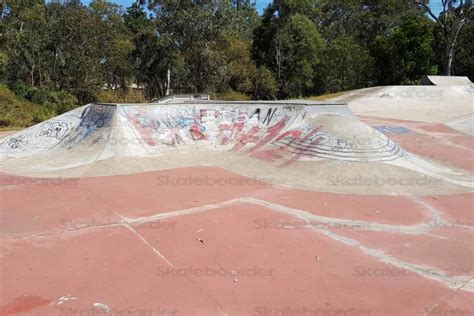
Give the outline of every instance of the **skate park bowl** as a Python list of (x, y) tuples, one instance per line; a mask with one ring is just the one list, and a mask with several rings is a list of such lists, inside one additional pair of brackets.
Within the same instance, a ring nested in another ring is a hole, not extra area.
[(69, 315), (88, 314), (165, 315), (292, 315), (307, 313), (318, 315), (414, 315), (474, 311), (474, 203), (473, 188), (474, 152), (472, 135), (473, 91), (470, 85), (447, 86), (377, 87), (353, 91), (329, 101), (264, 101), (230, 102), (210, 100), (202, 95), (177, 97), (146, 104), (89, 104), (26, 129), (0, 137), (2, 245), (1, 249), (2, 275), (0, 314)]

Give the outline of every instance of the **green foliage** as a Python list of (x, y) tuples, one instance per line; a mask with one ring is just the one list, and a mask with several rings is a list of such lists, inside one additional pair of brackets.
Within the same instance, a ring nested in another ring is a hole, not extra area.
[(3, 52), (0, 51), (0, 81), (4, 81), (5, 67), (7, 63), (6, 56)]
[(229, 88), (233, 90), (248, 94), (252, 94), (253, 86), (252, 80), (254, 77), (256, 72), (256, 68), (251, 56), (250, 49), (251, 41), (240, 37), (238, 35), (231, 33), (220, 33), (213, 48), (214, 51), (220, 52), (219, 60), (222, 64), (218, 66), (222, 69), (221, 80), (217, 87), (217, 91), (225, 91)]
[(440, 32), (438, 34), (443, 40), (443, 49), (442, 54), (437, 55), (442, 57), (443, 70), (443, 74), (449, 76), (453, 74), (453, 63), (455, 59), (456, 50), (458, 49), (458, 42), (459, 36), (465, 25), (471, 22), (474, 17), (474, 6), (471, 0), (466, 1), (454, 0), (443, 0), (441, 3), (441, 12), (439, 16), (436, 16), (431, 9), (429, 5), (429, 1), (416, 1), (418, 6), (421, 8), (436, 22)]
[(29, 86), (22, 85), (15, 88), (15, 94), (21, 98), (25, 99), (45, 109), (47, 113), (51, 113), (53, 115), (59, 115), (68, 111), (72, 110), (80, 105), (76, 97), (68, 92), (62, 91), (49, 91), (41, 88)]
[(392, 78), (397, 82), (406, 83), (418, 81), (423, 75), (436, 74), (436, 67), (434, 66), (435, 56), (433, 50), (434, 40), (433, 31), (434, 23), (426, 17), (418, 15), (411, 15), (403, 18), (399, 26), (396, 27), (388, 39), (390, 51), (392, 52), (392, 58), (394, 66)]
[(34, 86), (49, 90), (63, 90), (73, 94), (83, 103), (90, 102), (96, 100), (95, 95), (105, 84), (124, 87), (127, 80), (132, 77), (132, 71), (128, 62), (128, 56), (134, 48), (129, 35), (126, 30), (119, 7), (104, 0), (96, 0), (91, 3), (89, 8), (72, 3), (64, 5), (53, 3), (31, 2), (31, 4), (20, 7), (12, 7), (4, 22), (5, 34), (2, 42), (7, 61), (5, 68), (5, 81), (11, 87), (23, 84)]
[(461, 76), (468, 76), (472, 82), (474, 79), (474, 20), (470, 19), (462, 29), (461, 29), (458, 40), (458, 49), (455, 56), (453, 65), (455, 74)]
[[(329, 82), (323, 80), (322, 85), (327, 87), (327, 91), (336, 91), (339, 86), (344, 86), (348, 89), (373, 85), (412, 83), (418, 80), (423, 76), (437, 71), (434, 55), (434, 39), (432, 33), (434, 23), (424, 16), (424, 12), (409, 0), (385, 0), (375, 1), (353, 0), (320, 0), (317, 7), (317, 23), (321, 26), (323, 37), (330, 44), (326, 55), (324, 71)], [(336, 58), (345, 62), (346, 71), (337, 66)], [(338, 76), (328, 73), (329, 69), (334, 69), (338, 70)], [(352, 77), (346, 84), (337, 83), (347, 80), (347, 76)], [(339, 39), (344, 39), (345, 43), (341, 43)], [(329, 51), (334, 50), (334, 55)]]
[(278, 92), (278, 86), (276, 81), (272, 73), (269, 69), (264, 66), (262, 66), (257, 69), (255, 76), (253, 80), (253, 92), (252, 96), (254, 100), (272, 100), (276, 99), (276, 96)]
[(49, 111), (49, 109), (34, 104), (24, 99), (17, 96), (4, 85), (0, 84), (0, 127), (27, 127), (35, 124), (54, 116), (54, 113)]
[(402, 18), (400, 24), (392, 30), (392, 32), (385, 37), (378, 36), (375, 41), (374, 49), (379, 80), (385, 84), (408, 84), (417, 82), (423, 75), (436, 74), (437, 70), (436, 63), (436, 56), (434, 52), (434, 22), (423, 16), (410, 14)]
[(316, 26), (311, 19), (314, 13), (312, 1), (300, 0), (294, 0), (288, 1), (282, 0), (275, 2), (266, 9), (261, 26), (256, 29), (252, 51), (258, 65), (263, 65), (272, 70), (277, 80), (280, 98), (309, 95), (314, 87), (314, 79), (317, 67), (320, 62), (324, 45)]
[(273, 43), (274, 51), (276, 55), (277, 76), (280, 89), (280, 94), (283, 98), (295, 96), (301, 96), (308, 95), (313, 87), (313, 78), (315, 74), (316, 67), (320, 61), (323, 48), (322, 40), (313, 23), (307, 17), (297, 14), (289, 17), (276, 33)]
[(345, 91), (363, 87), (370, 84), (370, 76), (373, 62), (367, 50), (363, 48), (352, 38), (346, 35), (341, 35), (330, 42), (326, 48), (324, 54), (322, 65), (320, 72), (322, 77), (322, 91), (331, 93), (339, 91)]
[(227, 101), (246, 101), (250, 100), (250, 97), (247, 95), (233, 90), (229, 90), (229, 91), (218, 93), (215, 95), (215, 99)]
[(48, 32), (50, 23), (46, 16), (46, 7), (40, 4), (32, 4), (29, 6), (24, 6), (13, 12), (11, 16), (7, 16), (5, 23), (4, 38), (4, 50), (7, 56), (8, 63), (5, 68), (5, 79), (7, 83), (12, 84), (20, 82), (32, 85), (42, 85), (46, 78), (43, 70), (48, 62), (48, 56), (44, 53), (47, 49), (50, 35)]
[[(152, 7), (157, 17), (156, 22), (160, 42), (168, 47), (163, 53), (164, 59), (169, 61), (162, 68), (161, 72), (166, 74), (167, 68), (173, 69), (172, 76), (174, 80), (173, 86), (181, 87), (180, 91), (187, 92), (213, 92), (225, 90), (222, 86), (227, 76), (226, 58), (231, 58), (228, 53), (220, 50), (225, 36), (230, 40), (231, 34), (236, 38), (244, 39), (249, 37), (253, 30), (256, 13), (255, 8), (248, 3), (241, 1), (238, 7), (234, 6), (228, 1), (211, 1), (193, 2), (181, 1), (178, 6), (175, 1), (168, 0), (164, 1), (154, 1)], [(173, 64), (172, 59), (180, 62)], [(246, 49), (245, 45), (240, 48)]]

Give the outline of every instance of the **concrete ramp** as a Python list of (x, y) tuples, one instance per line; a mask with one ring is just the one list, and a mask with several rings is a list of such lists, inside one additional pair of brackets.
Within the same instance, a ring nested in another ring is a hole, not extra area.
[(469, 136), (474, 137), (474, 113), (472, 113), (465, 116), (460, 117), (450, 121), (446, 122), (446, 125), (455, 130), (459, 132)]
[[(0, 147), (0, 170), (10, 173), (31, 176), (87, 176), (122, 174), (190, 166), (215, 166), (254, 178), (264, 179), (270, 173), (274, 184), (301, 187), (325, 191), (348, 190), (326, 180), (332, 175), (341, 173), (355, 177), (374, 175), (390, 178), (399, 173), (418, 174), (444, 181), (450, 190), (459, 191), (470, 190), (472, 186), (472, 174), (417, 157), (408, 153), (384, 134), (360, 121), (344, 103), (288, 102), (249, 102), (191, 101), (174, 104), (90, 104), (4, 138)], [(350, 191), (384, 193), (384, 187), (363, 186)], [(400, 190), (411, 190), (409, 186), (400, 186)], [(423, 187), (428, 192), (435, 188)], [(308, 176), (316, 172), (318, 176)]]
[(345, 104), (307, 104), (298, 102), (290, 103), (238, 103), (226, 102), (182, 103), (173, 105), (159, 104), (89, 104), (9, 136), (2, 141), (0, 152), (2, 156), (15, 158), (73, 151), (83, 151), (85, 155), (98, 155), (97, 160), (104, 156), (136, 156), (165, 154), (169, 150), (191, 147), (239, 151), (256, 144), (262, 146), (288, 133), (295, 135), (295, 130), (299, 128), (318, 136), (323, 134), (312, 131), (312, 127), (307, 124), (306, 118), (331, 114), (356, 119)]
[(445, 122), (474, 113), (474, 87), (465, 85), (463, 86), (398, 86), (376, 87), (356, 90), (331, 100), (337, 102), (347, 102), (351, 110), (357, 115), (407, 120), (424, 122), (437, 123)]
[(448, 86), (464, 86), (462, 85), (472, 86), (472, 83), (467, 76), (426, 76), (421, 79), (421, 84), (424, 85)]
[[(286, 153), (297, 154), (306, 157), (333, 160), (360, 161), (388, 161), (403, 157), (403, 151), (383, 134), (359, 121), (344, 104), (308, 104), (299, 102), (287, 103), (249, 103), (202, 102), (167, 105), (150, 104), (146, 105), (125, 105), (91, 104), (52, 119), (10, 136), (1, 143), (1, 152), (4, 157), (16, 158), (38, 156), (58, 156), (73, 153), (76, 157), (80, 157), (83, 164), (96, 160), (120, 157), (140, 157), (162, 155), (170, 153), (205, 149), (210, 150), (249, 154), (265, 153), (267, 159)], [(70, 168), (71, 163), (65, 165)]]

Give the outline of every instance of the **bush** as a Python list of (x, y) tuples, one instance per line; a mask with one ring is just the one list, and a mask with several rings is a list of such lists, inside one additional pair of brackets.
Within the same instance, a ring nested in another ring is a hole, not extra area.
[(229, 101), (247, 101), (251, 99), (250, 97), (240, 92), (229, 90), (229, 91), (218, 93), (213, 97), (218, 100)]
[(43, 113), (32, 103), (24, 99), (18, 97), (4, 85), (0, 84), (0, 127), (27, 127), (39, 122), (43, 117), (48, 118), (48, 113)]
[(50, 91), (36, 87), (22, 85), (15, 88), (16, 95), (40, 106), (41, 110), (39, 111), (47, 116), (52, 115), (52, 116), (59, 115), (68, 111), (72, 110), (80, 105), (76, 97), (69, 93), (64, 91)]
[(276, 81), (272, 73), (269, 69), (264, 66), (257, 69), (253, 82), (253, 100), (272, 100), (276, 99), (276, 95), (278, 91), (278, 86)]

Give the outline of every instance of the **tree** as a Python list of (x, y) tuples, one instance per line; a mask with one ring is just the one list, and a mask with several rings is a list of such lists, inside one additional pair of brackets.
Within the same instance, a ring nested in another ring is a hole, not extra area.
[(107, 83), (106, 65), (108, 61), (107, 52), (111, 41), (107, 29), (107, 25), (100, 16), (95, 14), (84, 6), (51, 4), (47, 7), (52, 21), (50, 33), (51, 39), (49, 50), (53, 58), (50, 70), (55, 89), (66, 90), (77, 96), (80, 101), (85, 103), (95, 101), (97, 92)]
[(98, 24), (103, 31), (102, 35), (103, 39), (103, 59), (101, 64), (106, 78), (106, 82), (109, 87), (125, 90), (128, 88), (128, 82), (132, 77), (133, 71), (132, 67), (128, 61), (129, 56), (134, 48), (131, 35), (128, 31), (123, 19), (123, 12), (122, 7), (105, 0), (95, 0), (90, 3), (89, 7), (92, 14), (96, 19), (99, 19)]
[(429, 6), (429, 0), (415, 0), (415, 2), (423, 8), (441, 27), (445, 45), (444, 60), (444, 75), (448, 76), (452, 75), (452, 68), (455, 55), (458, 37), (461, 30), (468, 20), (472, 19), (473, 7), (472, 0), (441, 0), (442, 10), (439, 16), (435, 15)]
[(375, 57), (376, 74), (379, 82), (384, 85), (412, 84), (418, 82), (421, 77), (425, 75), (436, 74), (438, 69), (436, 61), (435, 48), (434, 29), (435, 23), (423, 15), (410, 13), (403, 17), (401, 21), (390, 33), (385, 36), (379, 36), (374, 40), (373, 53)]
[(370, 81), (370, 76), (372, 73), (372, 61), (368, 51), (360, 46), (352, 37), (345, 35), (341, 35), (331, 41), (327, 46), (323, 55), (322, 67), (321, 68), (323, 83), (322, 92), (330, 92), (345, 91), (363, 87), (368, 85)]
[(284, 98), (299, 96), (304, 96), (310, 94), (313, 87), (313, 79), (315, 75), (316, 68), (320, 61), (323, 45), (321, 38), (314, 25), (309, 19), (301, 15), (297, 14), (290, 17), (287, 22), (278, 30), (272, 44), (277, 74), (277, 78), (280, 90), (280, 96)]
[(317, 3), (316, 25), (320, 26), (323, 37), (328, 41), (343, 35), (343, 36), (350, 35), (361, 47), (370, 49), (374, 41), (377, 36), (386, 36), (399, 24), (402, 17), (411, 12), (421, 11), (413, 4), (412, 0), (319, 0)]
[(455, 75), (462, 76), (468, 76), (472, 82), (474, 79), (474, 22), (471, 18), (460, 32), (458, 39), (458, 43), (456, 53), (456, 57), (453, 62), (453, 71)]
[(434, 51), (434, 24), (426, 17), (414, 14), (411, 14), (404, 17), (399, 25), (393, 31), (388, 38), (389, 46), (389, 50), (392, 54), (391, 58), (394, 66), (393, 72), (389, 74), (394, 82), (403, 84), (416, 82), (424, 75), (436, 74), (437, 70)]
[(251, 41), (234, 33), (224, 32), (219, 35), (214, 50), (220, 53), (221, 66), (224, 70), (221, 76), (221, 81), (218, 87), (218, 92), (236, 91), (247, 95), (254, 99), (275, 99), (277, 88), (277, 84), (270, 70), (264, 67), (257, 67), (252, 59), (251, 52)]
[(82, 5), (77, 1), (54, 1), (47, 4), (40, 0), (16, 1), (7, 1), (8, 8), (1, 24), (2, 31), (0, 43), (5, 62), (5, 72), (4, 77), (9, 86), (14, 88), (25, 85), (51, 91), (63, 90), (73, 94), (82, 102), (94, 101), (96, 93), (105, 85), (125, 87), (125, 83), (131, 76), (131, 69), (127, 60), (133, 46), (129, 35), (126, 31), (119, 7), (105, 0), (94, 0), (89, 8)]
[[(129, 32), (133, 34), (133, 40), (134, 48), (129, 57), (130, 63), (134, 70), (135, 78), (138, 84), (144, 84), (147, 98), (159, 97), (164, 96), (167, 89), (167, 72), (171, 67), (172, 63), (178, 65), (180, 60), (167, 37), (163, 36), (159, 37), (157, 33), (157, 25), (152, 20), (148, 18), (143, 6), (135, 3), (128, 8), (124, 17), (125, 24)], [(176, 70), (181, 67), (174, 67), (173, 77), (176, 77)]]
[(221, 67), (225, 68), (224, 69), (218, 89), (218, 90), (223, 91), (230, 89), (250, 95), (252, 92), (252, 79), (256, 72), (256, 68), (251, 56), (250, 49), (251, 41), (240, 37), (236, 34), (223, 32), (219, 35), (213, 48), (216, 51), (220, 53), (220, 59), (222, 63)]
[(31, 85), (46, 86), (49, 82), (49, 75), (47, 71), (47, 65), (50, 57), (47, 53), (50, 40), (50, 35), (48, 31), (50, 28), (50, 21), (47, 17), (46, 9), (42, 3), (32, 1), (21, 4), (11, 1), (9, 9), (11, 13), (5, 17), (4, 26), (5, 30), (2, 36), (4, 43), (6, 58), (8, 62), (5, 66), (5, 79), (8, 84), (15, 85), (20, 82), (24, 82)]
[[(169, 61), (165, 73), (170, 69), (171, 73), (171, 83), (174, 91), (193, 92), (215, 92), (223, 89), (223, 85), (228, 79), (226, 56), (219, 50), (223, 47), (218, 42), (223, 34), (232, 34), (243, 40), (250, 39), (253, 29), (258, 23), (258, 16), (254, 6), (247, 0), (232, 1), (224, 0), (208, 0), (202, 1), (150, 0), (147, 7), (154, 12), (153, 22), (156, 27), (156, 42), (167, 50), (159, 50), (163, 58)], [(156, 63), (156, 67), (165, 65)]]
[(317, 67), (319, 63), (324, 45), (320, 35), (310, 17), (314, 17), (314, 2), (309, 0), (295, 0), (285, 1), (276, 1), (265, 10), (261, 26), (257, 28), (254, 34), (253, 54), (258, 66), (264, 66), (272, 71), (277, 80), (280, 98), (286, 98), (311, 94), (314, 87), (314, 79)]
[[(426, 17), (424, 11), (411, 0), (319, 0), (317, 7), (316, 24), (320, 27), (323, 38), (335, 53), (328, 53), (325, 64), (332, 64), (346, 80), (351, 73), (358, 78), (359, 86), (412, 83), (418, 80), (423, 75), (436, 73), (436, 69), (433, 52), (435, 40), (432, 34), (434, 23)], [(342, 78), (334, 76), (327, 67), (324, 72), (326, 79), (333, 82), (323, 82), (330, 91), (342, 83)], [(338, 64), (330, 59), (344, 60), (346, 64), (346, 70), (337, 68)], [(355, 62), (359, 59), (363, 59), (364, 68), (351, 63), (351, 59)], [(354, 50), (359, 53), (350, 54)]]
[(278, 86), (276, 81), (272, 73), (269, 69), (264, 66), (258, 67), (254, 77), (253, 76), (252, 89), (252, 98), (255, 100), (275, 100), (278, 90)]

